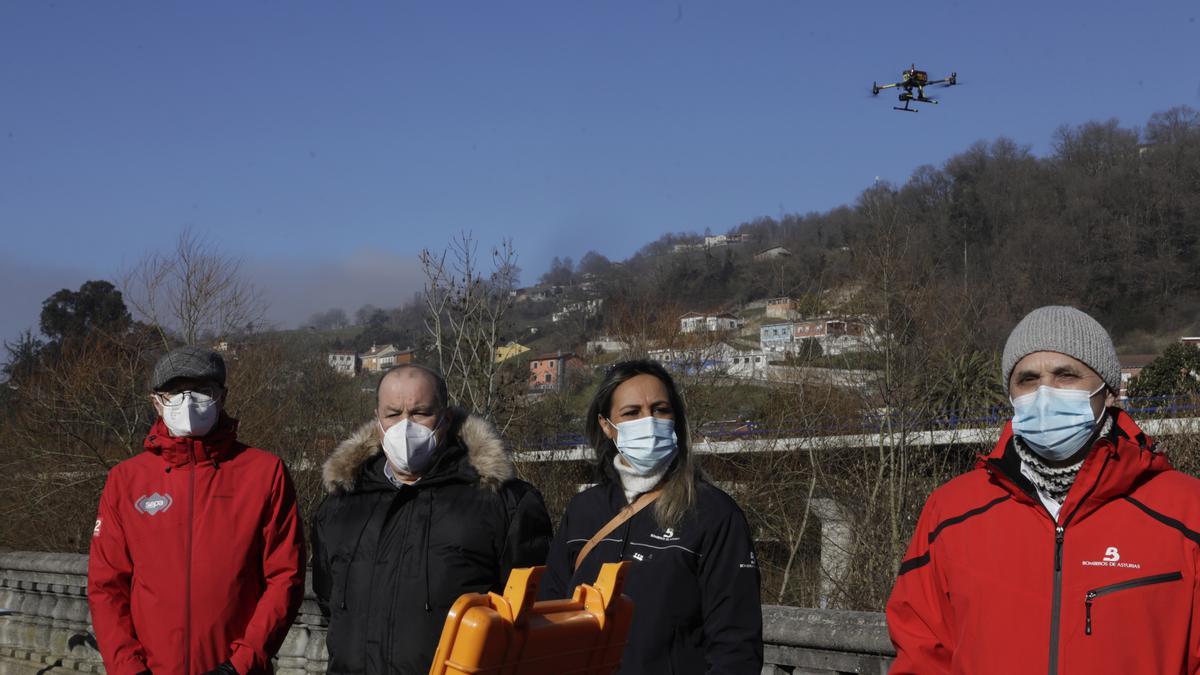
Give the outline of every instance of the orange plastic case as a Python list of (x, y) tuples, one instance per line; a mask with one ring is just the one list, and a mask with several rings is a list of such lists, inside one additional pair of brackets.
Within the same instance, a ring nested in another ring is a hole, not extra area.
[(620, 592), (630, 562), (604, 564), (594, 585), (579, 585), (569, 600), (535, 601), (544, 567), (513, 569), (503, 595), (474, 593), (461, 596), (449, 611), (429, 675), (609, 675), (619, 668), (633, 614), (633, 602)]

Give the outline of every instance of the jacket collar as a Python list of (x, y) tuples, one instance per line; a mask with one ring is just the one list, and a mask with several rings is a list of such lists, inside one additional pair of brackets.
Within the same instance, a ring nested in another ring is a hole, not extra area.
[[(480, 416), (469, 414), (461, 408), (454, 408), (454, 421), (447, 442), (439, 452), (434, 464), (417, 485), (427, 485), (435, 480), (457, 476), (473, 481), (477, 479), (482, 486), (494, 489), (517, 475), (510, 451), (492, 424)], [(382, 455), (382, 434), (376, 420), (372, 419), (359, 427), (357, 431), (339, 445), (325, 461), (322, 472), (323, 484), (327, 493), (350, 492), (365, 488), (370, 481), (364, 477), (376, 457)]]
[(233, 456), (237, 441), (238, 421), (222, 412), (215, 426), (204, 437), (175, 437), (171, 435), (164, 421), (159, 417), (150, 430), (144, 442), (144, 449), (160, 456), (172, 466), (182, 466), (194, 461), (198, 463), (210, 460), (216, 462), (223, 461)]
[[(1076, 517), (1083, 517), (1108, 501), (1130, 493), (1134, 488), (1154, 475), (1173, 468), (1167, 457), (1157, 452), (1152, 439), (1143, 432), (1128, 414), (1117, 408), (1110, 408), (1109, 412), (1114, 418), (1111, 432), (1095, 441), (1064, 501), (1060, 514), (1060, 523), (1065, 524)], [(978, 466), (988, 471), (995, 481), (1023, 502), (1040, 505), (1032, 485), (1020, 473), (1020, 461), (1012, 447), (1013, 439), (1012, 424), (1009, 420), (992, 452), (980, 459)]]

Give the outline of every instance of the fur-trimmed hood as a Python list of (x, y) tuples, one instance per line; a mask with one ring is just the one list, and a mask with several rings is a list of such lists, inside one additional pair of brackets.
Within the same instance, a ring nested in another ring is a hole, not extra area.
[[(496, 489), (516, 475), (510, 451), (492, 424), (482, 417), (468, 413), (460, 408), (453, 408), (454, 421), (451, 427), (449, 441), (439, 452), (453, 451), (454, 446), (465, 448), (467, 461), (479, 475), (481, 487)], [(354, 491), (362, 466), (382, 453), (382, 432), (376, 420), (372, 419), (359, 427), (357, 431), (339, 445), (324, 463), (322, 473), (324, 489), (330, 494)]]

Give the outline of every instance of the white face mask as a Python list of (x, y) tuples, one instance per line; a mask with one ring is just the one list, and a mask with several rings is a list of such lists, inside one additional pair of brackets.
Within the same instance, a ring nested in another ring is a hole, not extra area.
[(382, 444), (386, 457), (398, 471), (411, 475), (420, 475), (431, 465), (437, 445), (437, 439), (433, 429), (405, 419), (384, 430), (381, 421), (379, 425), (383, 435)]
[(1072, 456), (1081, 449), (1091, 436), (1098, 420), (1091, 406), (1091, 398), (1105, 388), (1103, 384), (1096, 391), (1056, 388), (1042, 385), (1034, 392), (1011, 399), (1014, 410), (1012, 425), (1014, 433), (1022, 438), (1032, 450), (1047, 460), (1062, 461)]
[(662, 419), (649, 416), (642, 418), (615, 424), (610, 420), (606, 420), (617, 432), (616, 446), (628, 465), (632, 467), (639, 475), (649, 475), (657, 471), (673, 458), (678, 448), (673, 419)]
[(201, 437), (207, 434), (216, 423), (220, 410), (216, 399), (205, 394), (191, 391), (184, 391), (172, 395), (162, 402), (162, 419), (173, 437)]

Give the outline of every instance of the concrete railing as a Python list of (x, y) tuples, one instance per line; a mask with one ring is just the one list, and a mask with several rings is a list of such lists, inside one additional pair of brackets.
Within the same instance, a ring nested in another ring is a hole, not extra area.
[[(71, 671), (102, 674), (103, 668), (93, 635), (86, 593), (87, 556), (75, 554), (24, 552), (0, 552), (0, 613), (7, 611), (12, 613), (0, 617), (0, 675), (30, 675)], [(300, 612), (276, 658), (276, 672), (280, 675), (304, 675), (308, 673), (324, 673), (326, 669), (325, 634), (324, 621), (309, 588)]]
[[(103, 668), (92, 632), (86, 594), (86, 555), (26, 552), (0, 552), (0, 675), (30, 675), (67, 672), (102, 673)], [(892, 650), (881, 614), (771, 606), (763, 606), (766, 662), (763, 675), (857, 673), (885, 673)], [(324, 673), (326, 668), (325, 623), (309, 590), (300, 613), (276, 659), (276, 672), (280, 675)]]

